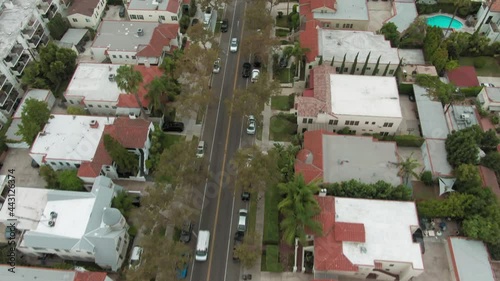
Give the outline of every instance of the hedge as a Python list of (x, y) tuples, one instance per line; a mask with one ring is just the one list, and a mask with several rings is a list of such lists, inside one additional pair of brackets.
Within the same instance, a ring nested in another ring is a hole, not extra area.
[(266, 191), (265, 200), (264, 227), (263, 234), (263, 245), (278, 245), (280, 240), (279, 233), (279, 214), (277, 206), (279, 202), (279, 195), (276, 187), (272, 187)]
[[(419, 15), (424, 14), (445, 13), (452, 14), (455, 12), (455, 7), (452, 2), (445, 3), (445, 0), (440, 3), (434, 4), (422, 4), (416, 3), (417, 11)], [(470, 15), (476, 15), (481, 5), (481, 2), (472, 2), (470, 7), (464, 7), (460, 8), (457, 12), (457, 16), (464, 18)]]
[(410, 95), (414, 94), (413, 88), (413, 84), (405, 84), (401, 83), (403, 84), (399, 84), (398, 88), (400, 96), (401, 95)]
[(467, 97), (477, 97), (477, 96), (482, 89), (482, 87), (480, 86), (475, 86), (477, 87), (461, 88), (460, 91)]
[(424, 141), (425, 140), (421, 137), (413, 135), (397, 135), (396, 137), (395, 135), (395, 140), (398, 146), (407, 147), (421, 147)]
[(266, 268), (265, 269), (270, 272), (281, 272), (283, 271), (281, 263), (279, 261), (279, 247), (275, 245), (268, 245), (267, 247), (266, 245), (265, 260), (265, 264)]

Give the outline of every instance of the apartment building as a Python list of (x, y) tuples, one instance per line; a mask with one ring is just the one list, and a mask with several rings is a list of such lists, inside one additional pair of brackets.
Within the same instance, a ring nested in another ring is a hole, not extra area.
[(177, 0), (128, 0), (125, 6), (128, 14), (131, 21), (146, 21), (165, 23), (172, 23), (177, 24), (182, 16), (182, 6), (189, 6), (189, 1)]
[(83, 1), (72, 1), (68, 9), (67, 14), (67, 18), (71, 26), (75, 28), (87, 28), (96, 29), (101, 21), (106, 5), (106, 0), (87, 0)]

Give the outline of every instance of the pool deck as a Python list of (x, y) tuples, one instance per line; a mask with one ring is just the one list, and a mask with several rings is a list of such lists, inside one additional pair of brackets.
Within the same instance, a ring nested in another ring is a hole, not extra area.
[[(462, 28), (458, 29), (451, 28), (451, 30), (456, 31), (462, 32), (466, 32), (471, 34), (475, 31), (473, 27), (468, 27), (466, 24), (466, 20), (463, 19), (457, 16), (453, 19), (459, 21), (463, 26)], [(442, 15), (442, 16), (446, 16), (452, 18), (453, 18), (453, 15), (452, 14), (442, 13), (433, 13), (435, 14), (420, 15), (420, 17), (428, 18), (430, 17)], [(446, 30), (445, 28), (442, 30)]]

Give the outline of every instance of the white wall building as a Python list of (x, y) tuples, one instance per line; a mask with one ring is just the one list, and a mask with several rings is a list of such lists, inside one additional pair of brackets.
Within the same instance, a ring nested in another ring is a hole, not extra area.
[(483, 34), (491, 40), (490, 43), (496, 42), (500, 41), (500, 32), (499, 28), (500, 24), (500, 2), (491, 0), (489, 1), (484, 1), (477, 13), (477, 21), (475, 27), (476, 31), (478, 28), (480, 33)]
[(184, 1), (180, 0), (127, 0), (126, 8), (131, 21), (147, 21), (165, 23), (173, 23), (177, 24), (182, 16), (182, 11), (181, 6)]
[(67, 11), (67, 18), (71, 26), (75, 28), (87, 28), (96, 29), (101, 21), (106, 5), (106, 0), (87, 0), (83, 1), (72, 1), (72, 3), (69, 7)]
[(20, 103), (19, 106), (13, 115), (11, 124), (8, 129), (6, 133), (6, 143), (9, 148), (28, 148), (31, 146), (23, 141), (21, 136), (17, 135), (21, 121), (22, 112), (25, 106), (27, 100), (32, 99), (45, 102), (47, 103), (47, 107), (50, 111), (54, 105), (55, 101), (55, 97), (50, 90), (40, 89), (29, 89), (26, 94)]
[(497, 112), (500, 112), (500, 88), (498, 87), (483, 87), (483, 88), (480, 92), (477, 97), (477, 99), (481, 105), (481, 107), (485, 110)]
[(320, 129), (336, 132), (346, 127), (350, 129), (352, 133), (360, 135), (365, 133), (387, 135), (392, 135), (396, 132), (402, 120), (402, 116), (396, 80), (392, 77), (348, 75), (336, 75), (333, 67), (322, 65), (313, 69), (313, 74), (310, 78), (313, 89), (306, 89), (301, 97), (295, 97), (295, 110), (297, 114), (298, 130), (301, 132)]
[[(74, 260), (94, 262), (101, 267), (115, 271), (119, 270), (125, 259), (129, 242), (128, 225), (125, 219), (118, 209), (111, 208), (112, 200), (122, 188), (116, 185), (108, 178), (101, 176), (96, 179), (91, 192), (79, 192), (56, 190), (40, 188), (30, 188), (16, 187), (16, 208), (15, 213), (17, 250), (26, 255), (41, 256), (45, 254), (51, 254), (56, 255), (66, 260)], [(4, 204), (0, 210), (0, 222), (5, 225), (10, 225), (11, 218), (9, 210), (9, 204)]]
[(408, 202), (346, 198), (327, 196), (316, 197), (322, 211), (317, 217), (323, 228), (323, 236), (313, 235), (314, 245), (304, 247), (304, 251), (314, 252), (314, 279), (321, 280), (338, 279), (338, 275), (363, 279), (390, 280), (408, 281), (424, 272), (421, 245), (417, 242), (413, 242), (413, 234), (420, 228), (415, 203)]
[[(70, 105), (82, 105), (93, 115), (107, 116), (130, 115), (139, 116), (141, 112), (134, 95), (125, 93), (119, 89), (114, 78), (120, 65), (116, 64), (106, 64), (80, 63), (77, 68), (69, 84), (65, 93), (65, 98)], [(154, 66), (147, 67), (143, 65), (135, 65), (134, 69), (140, 72), (143, 78), (143, 83), (139, 86), (138, 93), (139, 97), (146, 113), (149, 113), (149, 101), (146, 97), (148, 91), (144, 86), (149, 84), (155, 77), (163, 75), (163, 73), (158, 67)]]
[(114, 64), (133, 64), (160, 65), (166, 53), (169, 53), (180, 46), (179, 24), (161, 24), (157, 22), (142, 22), (120, 21), (103, 21), (99, 27), (94, 41), (91, 48), (91, 52), (94, 59), (98, 61), (103, 61), (108, 57)]
[[(84, 182), (89, 184), (94, 182), (96, 177), (103, 175), (113, 179), (124, 179), (144, 181), (147, 174), (146, 162), (149, 156), (149, 149), (151, 145), (150, 132), (154, 131), (153, 123), (142, 119), (138, 119), (90, 116), (53, 115), (43, 130), (39, 133), (30, 150), (30, 155), (38, 165), (48, 165), (55, 170), (68, 169), (78, 169), (78, 175)], [(138, 169), (137, 174), (121, 174), (116, 164), (106, 150), (103, 139), (105, 134), (109, 134), (124, 147), (138, 156)]]
[(46, 26), (47, 21), (54, 17), (55, 13), (59, 10), (59, 2), (55, 0), (13, 0), (9, 1), (0, 1), (0, 111), (0, 122), (5, 123), (15, 110), (16, 99), (20, 98), (23, 93), (20, 83), (20, 79), (26, 67), (38, 54), (38, 48), (45, 45), (49, 40), (49, 32)]
[(114, 281), (109, 277), (108, 277), (106, 272), (98, 272), (82, 271), (74, 269), (75, 270), (66, 270), (50, 268), (26, 266), (16, 266), (15, 271), (15, 275), (9, 272), (10, 265), (2, 264), (4, 265), (0, 265), (0, 277), (8, 276), (8, 281), (24, 281), (28, 280), (51, 281), (55, 280), (74, 281), (80, 281), (84, 280), (89, 281)]

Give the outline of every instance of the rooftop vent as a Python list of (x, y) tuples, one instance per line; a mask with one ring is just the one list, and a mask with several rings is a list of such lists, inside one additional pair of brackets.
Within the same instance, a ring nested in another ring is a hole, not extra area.
[(108, 78), (110, 82), (114, 82), (115, 80), (115, 74), (110, 74), (109, 73)]
[(460, 117), (461, 120), (465, 120), (469, 119), (470, 116), (467, 114), (461, 114)]
[(90, 127), (93, 128), (98, 128), (98, 121), (96, 120), (91, 120), (90, 123)]
[(321, 197), (325, 197), (327, 194), (327, 189), (321, 189), (319, 193), (320, 198)]
[(52, 220), (48, 222), (48, 224), (50, 227), (54, 227), (55, 226), (55, 222), (56, 221)]
[(58, 214), (56, 212), (52, 211), (50, 214), (51, 219), (53, 219), (57, 218)]
[(360, 252), (366, 254), (367, 252), (367, 251), (366, 247), (362, 246), (360, 248)]
[(143, 36), (144, 34), (144, 30), (141, 28), (140, 27), (137, 31), (137, 35), (139, 36)]

